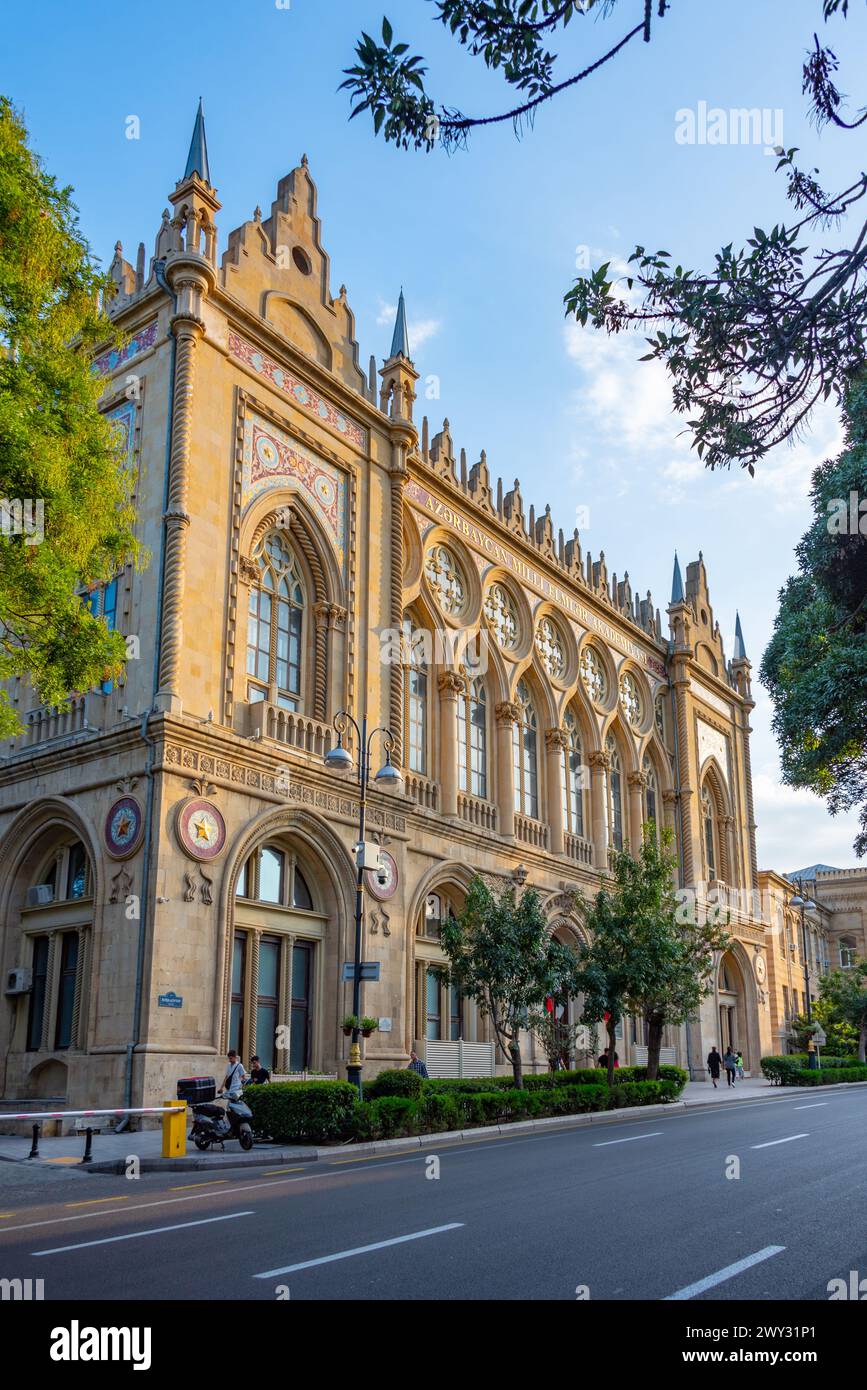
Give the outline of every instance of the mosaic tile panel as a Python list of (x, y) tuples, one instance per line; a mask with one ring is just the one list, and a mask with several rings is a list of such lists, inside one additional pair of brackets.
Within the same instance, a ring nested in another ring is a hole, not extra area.
[(259, 375), (267, 379), (278, 391), (287, 396), (296, 404), (336, 430), (359, 447), (366, 450), (367, 444), (367, 432), (354, 421), (334, 407), (291, 373), (248, 343), (234, 332), (229, 331), (229, 352)]

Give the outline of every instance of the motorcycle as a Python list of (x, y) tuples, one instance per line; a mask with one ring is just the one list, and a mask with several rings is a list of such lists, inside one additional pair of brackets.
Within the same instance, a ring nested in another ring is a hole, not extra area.
[[(226, 1139), (237, 1139), (243, 1151), (250, 1151), (254, 1142), (251, 1124), (252, 1112), (241, 1097), (235, 1099), (217, 1092), (213, 1078), (188, 1078), (178, 1082), (178, 1098), (188, 1101), (194, 1120), (189, 1136), (200, 1151), (205, 1151), (213, 1144), (219, 1144), (223, 1150)], [(227, 1101), (225, 1107), (215, 1103), (218, 1094)]]

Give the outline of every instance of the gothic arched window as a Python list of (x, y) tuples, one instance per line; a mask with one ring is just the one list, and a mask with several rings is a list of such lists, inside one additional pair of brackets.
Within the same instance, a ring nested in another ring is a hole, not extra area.
[(460, 567), (451, 551), (444, 545), (434, 545), (428, 551), (425, 558), (425, 575), (443, 611), (453, 615), (461, 614), (466, 602), (466, 583)]
[(530, 692), (525, 682), (520, 681), (517, 690), (517, 702), (519, 717), (513, 726), (514, 790), (514, 804), (516, 812), (534, 819), (538, 817), (538, 760), (537, 719)]
[(406, 762), (409, 770), (427, 776), (428, 762), (429, 686), (429, 672), (422, 645), (412, 639), (412, 618), (407, 615), (404, 620), (404, 648), (406, 655), (404, 670), (404, 721), (406, 732)]
[(703, 837), (706, 876), (709, 881), (717, 878), (717, 872), (715, 818), (713, 800), (709, 787), (705, 784), (701, 797)]
[(493, 583), (485, 596), (483, 607), (485, 617), (494, 634), (497, 645), (506, 650), (513, 650), (519, 643), (520, 629), (516, 605), (510, 592), (501, 584)]
[(480, 678), (467, 683), (464, 693), (459, 696), (457, 704), (459, 781), (460, 790), (473, 796), (486, 799), (488, 794), (487, 783), (487, 702), (484, 682)]
[(643, 764), (643, 769), (646, 778), (645, 789), (645, 821), (654, 823), (655, 835), (658, 842), (660, 827), (658, 785), (656, 774), (649, 758), (645, 757)]
[(609, 845), (620, 852), (624, 846), (623, 829), (624, 823), (623, 782), (622, 763), (613, 736), (609, 735), (606, 741), (606, 751), (609, 757), (609, 769), (607, 775), (607, 800)]
[(578, 836), (584, 837), (584, 773), (581, 738), (577, 721), (573, 713), (567, 709), (564, 721), (568, 742), (563, 751), (561, 767), (561, 782), (563, 802), (564, 825), (568, 833)]
[(299, 710), (302, 704), (303, 629), (305, 602), (305, 592), (295, 555), (282, 532), (274, 530), (265, 535), (256, 555), (259, 577), (250, 589), (248, 612), (247, 647), (248, 701), (253, 702), (267, 700), (286, 709)]
[(587, 693), (594, 703), (603, 703), (607, 697), (608, 683), (602, 662), (592, 646), (584, 647), (580, 660), (580, 674)]

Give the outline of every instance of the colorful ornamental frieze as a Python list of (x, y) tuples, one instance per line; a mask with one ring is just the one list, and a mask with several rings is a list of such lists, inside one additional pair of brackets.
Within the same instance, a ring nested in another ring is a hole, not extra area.
[(107, 853), (114, 859), (124, 859), (132, 856), (140, 846), (144, 831), (144, 819), (140, 803), (132, 796), (123, 796), (112, 805), (106, 817), (104, 831), (104, 841)]
[(178, 809), (176, 821), (176, 832), (180, 844), (186, 854), (199, 861), (207, 861), (216, 858), (224, 847), (226, 836), (225, 822), (219, 809), (212, 803), (203, 799), (194, 799), (181, 803)]

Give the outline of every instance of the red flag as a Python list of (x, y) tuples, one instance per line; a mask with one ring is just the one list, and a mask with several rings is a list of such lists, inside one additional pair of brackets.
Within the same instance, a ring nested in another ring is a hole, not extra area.
[(545, 1000), (545, 1006), (546, 1010), (549, 1014), (554, 1012), (554, 1002), (552, 996), (547, 996)]

